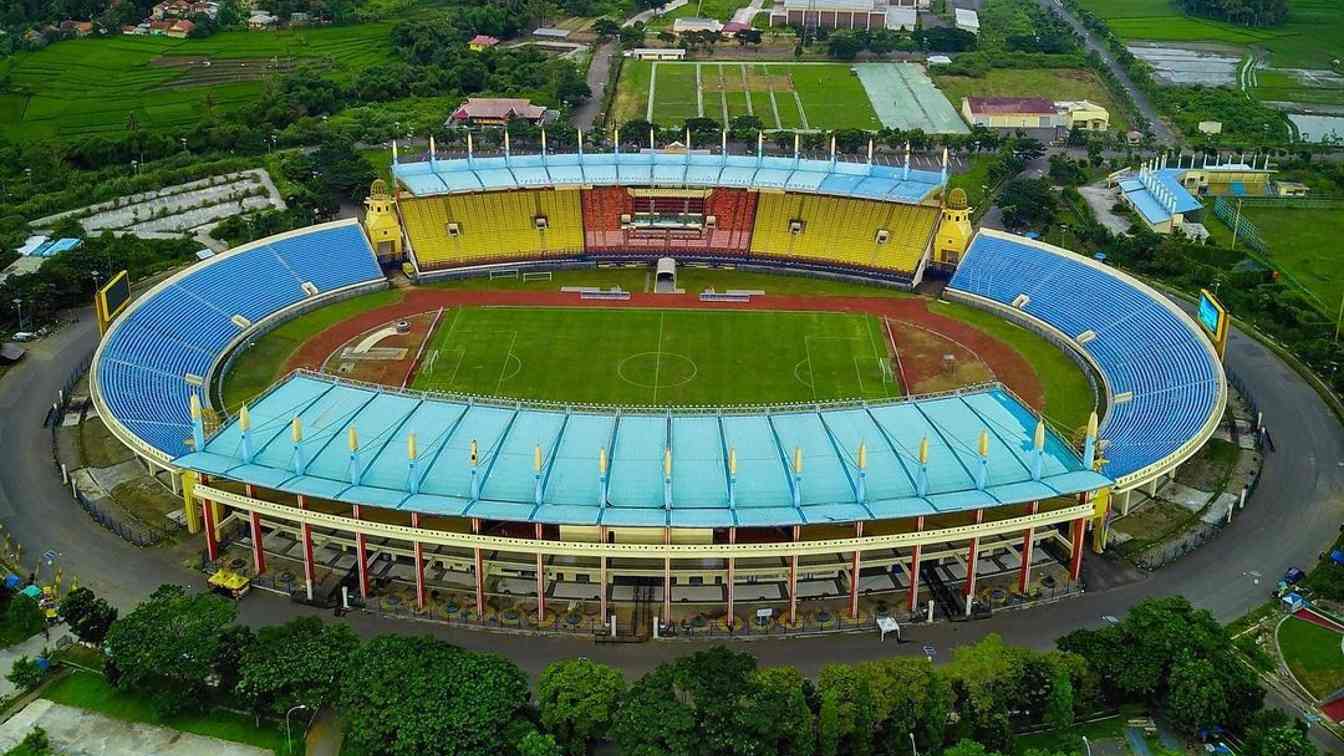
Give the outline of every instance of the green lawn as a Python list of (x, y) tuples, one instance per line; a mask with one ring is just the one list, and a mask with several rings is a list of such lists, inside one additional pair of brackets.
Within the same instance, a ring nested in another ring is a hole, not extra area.
[(1258, 45), (1271, 52), (1271, 63), (1277, 67), (1329, 68), (1331, 60), (1338, 57), (1344, 46), (1344, 17), (1337, 0), (1292, 0), (1288, 20), (1278, 27), (1252, 28), (1184, 15), (1174, 2), (1167, 0), (1082, 0), (1083, 5), (1104, 18), (1113, 32), (1121, 38), (1173, 42), (1215, 42), (1238, 46)]
[(988, 186), (989, 180), (988, 174), (990, 166), (994, 163), (996, 158), (992, 155), (973, 155), (969, 160), (969, 169), (965, 172), (949, 176), (948, 189), (961, 188), (966, 192), (970, 208), (982, 208), (985, 200), (986, 191), (983, 187)]
[[(1322, 310), (1333, 313), (1344, 296), (1344, 269), (1339, 260), (1339, 240), (1344, 237), (1344, 211), (1337, 209), (1312, 209), (1253, 207), (1243, 206), (1243, 214), (1255, 224), (1261, 236), (1270, 246), (1269, 260), (1314, 296)], [(1230, 229), (1210, 211), (1205, 211), (1205, 224), (1219, 244), (1226, 246), (1231, 244), (1232, 237)]]
[[(132, 118), (140, 128), (168, 128), (192, 125), (210, 112), (223, 113), (238, 109), (259, 95), (266, 79), (274, 75), (265, 68), (274, 60), (303, 59), (349, 74), (392, 57), (390, 22), (265, 33), (225, 32), (203, 39), (115, 36), (59, 42), (36, 52), (20, 51), (0, 62), (0, 135), (18, 140), (124, 131)], [(186, 59), (209, 57), (216, 66), (173, 65)]]
[(430, 342), (413, 382), (414, 389), (591, 403), (656, 406), (773, 403), (852, 398), (877, 399), (901, 394), (890, 373), (888, 352), (879, 323), (870, 316), (834, 313), (606, 309), (466, 308), (446, 314)]
[(1081, 754), (1085, 752), (1083, 741), (1084, 736), (1094, 743), (1101, 739), (1123, 739), (1125, 725), (1129, 716), (1137, 716), (1138, 712), (1130, 715), (1123, 714), (1096, 722), (1073, 725), (1067, 733), (1055, 733), (1051, 732), (1015, 737), (1013, 744), (1013, 753), (1021, 755), (1032, 749), (1053, 753)]
[[(654, 90), (653, 121), (664, 126), (679, 126), (685, 119), (698, 116), (696, 66), (701, 68), (699, 86), (702, 91), (705, 117), (721, 121), (724, 97), (728, 101), (729, 117), (746, 113), (746, 104), (749, 98), (755, 115), (761, 119), (767, 129), (793, 129), (802, 127), (805, 114), (808, 127), (814, 129), (854, 128), (876, 130), (881, 126), (859, 78), (850, 73), (848, 64), (747, 64), (748, 79), (744, 80), (741, 64), (734, 62), (683, 63), (659, 62)], [(653, 62), (629, 60), (623, 64), (617, 92), (614, 121), (619, 123), (647, 116), (649, 84), (654, 68)], [(771, 90), (776, 104), (771, 106)], [(780, 116), (776, 122), (775, 108)]]
[(1342, 635), (1338, 633), (1297, 618), (1289, 618), (1279, 627), (1278, 634), (1279, 647), (1285, 661), (1298, 680), (1315, 696), (1322, 697), (1344, 686), (1344, 652), (1341, 648)]
[(1129, 123), (1124, 112), (1116, 102), (1105, 84), (1091, 70), (1066, 68), (1056, 69), (992, 69), (983, 77), (951, 76), (933, 76), (934, 82), (960, 111), (962, 98), (970, 96), (1036, 96), (1045, 93), (1054, 100), (1089, 100), (1105, 108), (1110, 113), (1111, 129), (1125, 131), (1129, 129)]
[(990, 313), (963, 304), (938, 302), (930, 304), (929, 311), (965, 322), (1010, 345), (1035, 369), (1044, 389), (1046, 418), (1060, 429), (1079, 430), (1084, 429), (1089, 414), (1094, 408), (1094, 400), (1087, 377), (1073, 360), (1058, 348), (1036, 334)]
[(695, 17), (716, 19), (721, 22), (726, 22), (730, 20), (737, 9), (744, 7), (748, 4), (749, 0), (692, 0), (685, 5), (667, 14), (655, 17), (647, 24), (651, 28), (658, 29), (672, 26), (675, 19)]
[[(115, 719), (166, 727), (184, 732), (227, 740), (270, 750), (278, 754), (286, 752), (283, 729), (275, 726), (256, 727), (251, 717), (220, 710), (202, 714), (187, 714), (164, 718), (157, 715), (148, 700), (140, 696), (121, 691), (110, 685), (101, 675), (82, 671), (76, 671), (47, 688), (42, 697), (57, 703), (94, 711)], [(294, 745), (302, 749), (302, 741), (296, 736)]]
[(286, 362), (298, 347), (314, 335), (365, 310), (372, 309), (399, 301), (403, 293), (394, 289), (362, 295), (300, 316), (256, 339), (234, 366), (224, 377), (222, 391), (224, 403), (230, 412), (268, 387), (279, 378)]

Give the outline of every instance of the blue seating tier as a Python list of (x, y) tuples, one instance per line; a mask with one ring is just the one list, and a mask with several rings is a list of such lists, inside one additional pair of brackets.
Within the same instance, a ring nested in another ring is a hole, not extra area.
[(1115, 395), (1133, 394), (1127, 401), (1118, 401), (1108, 409), (1100, 435), (1109, 442), (1104, 455), (1109, 464), (1102, 472), (1116, 479), (1167, 458), (1200, 431), (1217, 405), (1221, 371), (1194, 325), (1122, 275), (1064, 250), (1045, 249), (1018, 238), (981, 232), (973, 242), (948, 287), (1010, 306), (1023, 295), (1030, 299), (1019, 309), (1075, 339), (1090, 329), (1096, 337), (1081, 346), (1098, 363)]
[(242, 329), (232, 319), (239, 315), (254, 323), (309, 296), (301, 285), (312, 282), (319, 294), (383, 277), (375, 257), (358, 223), (350, 222), (255, 244), (202, 262), (150, 294), (122, 316), (104, 342), (96, 371), (102, 396), (112, 416), (147, 443), (173, 457), (188, 451), (184, 442), (190, 435), (189, 394), (202, 391), (198, 381), (187, 382), (188, 374), (204, 380), (212, 364)]

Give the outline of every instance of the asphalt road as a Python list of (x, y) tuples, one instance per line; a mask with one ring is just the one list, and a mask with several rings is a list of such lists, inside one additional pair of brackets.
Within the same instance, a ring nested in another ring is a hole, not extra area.
[[(1010, 643), (1041, 649), (1052, 648), (1057, 637), (1079, 627), (1098, 627), (1106, 615), (1120, 616), (1140, 600), (1153, 595), (1182, 594), (1226, 622), (1264, 601), (1274, 581), (1290, 566), (1309, 566), (1337, 533), (1344, 511), (1344, 430), (1306, 382), (1262, 344), (1233, 329), (1227, 356), (1228, 367), (1239, 375), (1260, 406), (1278, 450), (1266, 455), (1260, 487), (1224, 534), (1188, 556), (1154, 574), (1091, 581), (1112, 586), (1046, 607), (998, 614), (984, 621), (908, 628), (912, 643), (880, 643), (875, 634), (744, 642), (741, 646), (767, 664), (792, 664), (813, 675), (824, 665), (895, 654), (920, 654), (925, 643), (935, 648), (935, 661), (947, 661), (952, 648), (998, 632)], [(47, 408), (73, 366), (96, 343), (96, 327), (87, 311), (79, 321), (34, 346), (28, 357), (0, 381), (0, 522), (24, 547), (27, 559), (53, 548), (63, 569), (120, 607), (132, 606), (163, 581), (205, 586), (202, 577), (183, 568), (173, 551), (136, 549), (97, 525), (78, 508), (62, 485), (52, 462), (49, 431), (41, 426)], [(599, 646), (583, 639), (519, 637), (481, 631), (459, 630), (432, 623), (393, 622), (370, 615), (353, 615), (348, 620), (362, 634), (389, 632), (431, 633), (467, 648), (503, 652), (534, 676), (553, 660), (580, 655), (618, 666), (632, 677), (705, 644), (691, 641)], [(253, 624), (281, 622), (311, 611), (272, 594), (255, 592), (241, 604), (243, 621)], [(1084, 562), (1090, 575), (1107, 572), (1107, 563), (1093, 557)]]

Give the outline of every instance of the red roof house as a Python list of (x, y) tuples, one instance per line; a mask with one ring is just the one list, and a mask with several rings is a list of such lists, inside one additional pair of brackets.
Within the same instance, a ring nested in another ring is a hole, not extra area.
[(539, 124), (547, 112), (545, 107), (532, 104), (530, 100), (518, 98), (470, 98), (453, 112), (451, 119), (459, 124), (490, 125), (506, 125), (510, 119), (523, 119)]

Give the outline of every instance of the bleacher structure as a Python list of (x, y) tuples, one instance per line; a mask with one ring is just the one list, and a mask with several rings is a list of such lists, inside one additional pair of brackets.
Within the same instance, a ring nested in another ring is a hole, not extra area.
[[(396, 162), (393, 167), (410, 258), (420, 276), (461, 275), (490, 264), (536, 261), (626, 259), (672, 255), (690, 260), (802, 268), (820, 273), (857, 274), (900, 285), (917, 285), (926, 265), (946, 179), (945, 173), (867, 163), (780, 157), (651, 150), (634, 153), (550, 154)], [(534, 219), (550, 212), (565, 226), (562, 232), (534, 228)], [(542, 200), (560, 198), (543, 209)]]
[(1227, 400), (1226, 377), (1213, 346), (1190, 318), (1166, 298), (1140, 282), (1101, 263), (1060, 248), (1003, 232), (981, 229), (948, 285), (946, 296), (986, 306), (1047, 331), (1070, 348), (1086, 356), (1105, 384), (1107, 409), (1099, 436), (1105, 440), (1103, 471), (1116, 481), (1116, 491), (1123, 492), (1168, 473), (1203, 446), (1217, 427)]

